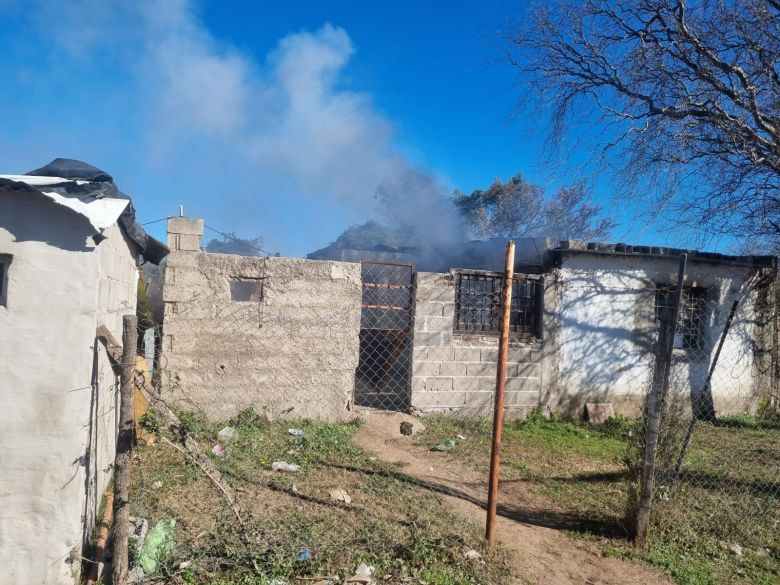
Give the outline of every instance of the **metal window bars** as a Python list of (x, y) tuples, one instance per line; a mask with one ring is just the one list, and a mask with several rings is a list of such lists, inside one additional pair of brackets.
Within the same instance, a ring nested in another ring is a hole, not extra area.
[[(480, 272), (457, 272), (456, 277), (456, 309), (455, 330), (461, 332), (498, 334), (500, 325), (501, 292), (505, 276), (498, 273)], [(528, 339), (541, 339), (541, 314), (543, 299), (543, 279), (536, 275), (516, 275), (513, 279), (511, 312), (510, 313), (510, 335), (517, 338)]]

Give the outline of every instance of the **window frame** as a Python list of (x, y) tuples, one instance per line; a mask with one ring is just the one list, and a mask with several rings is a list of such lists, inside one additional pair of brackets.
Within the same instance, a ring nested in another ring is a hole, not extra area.
[[(705, 350), (706, 336), (706, 312), (709, 295), (709, 288), (695, 285), (683, 285), (679, 317), (675, 328), (673, 346), (674, 350)], [(671, 297), (674, 293), (674, 285), (662, 283), (655, 283), (654, 300), (654, 313), (656, 328), (660, 325), (659, 312), (664, 309), (671, 309)], [(666, 298), (664, 303), (658, 303), (662, 296)]]
[[(455, 305), (453, 329), (456, 335), (465, 335), (500, 336), (500, 326), (501, 292), (503, 288), (504, 274), (496, 271), (464, 270), (454, 270), (455, 298)], [(530, 274), (515, 274), (513, 278), (512, 305), (510, 312), (510, 337), (514, 340), (539, 343), (543, 340), (544, 279), (542, 275)], [(482, 291), (474, 291), (472, 294), (490, 297), (488, 303), (473, 309), (465, 308), (463, 282), (471, 281), (491, 283)], [(482, 325), (466, 322), (462, 317), (464, 312), (471, 311), (487, 312), (488, 326), (485, 318)]]

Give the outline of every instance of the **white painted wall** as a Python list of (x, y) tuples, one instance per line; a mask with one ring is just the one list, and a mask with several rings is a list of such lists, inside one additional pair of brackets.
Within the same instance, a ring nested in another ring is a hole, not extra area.
[[(72, 584), (79, 568), (84, 523), (94, 515), (94, 498), (104, 488), (111, 470), (104, 471), (113, 459), (115, 403), (112, 372), (100, 347), (97, 356), (97, 400), (93, 402), (93, 347), (96, 326), (104, 321), (117, 335), (121, 335), (120, 314), (135, 304), (134, 276), (129, 270), (127, 245), (116, 227), (108, 229), (109, 239), (97, 246), (87, 237), (95, 231), (84, 217), (31, 193), (2, 193), (0, 200), (0, 252), (14, 256), (8, 275), (7, 307), (0, 307), (0, 503), (0, 584)], [(89, 442), (99, 445), (89, 468), (100, 472), (88, 481), (85, 467)], [(86, 491), (91, 480), (93, 502), (87, 503)], [(98, 284), (108, 281), (107, 291)]]
[[(657, 336), (654, 312), (655, 296), (654, 283), (674, 283), (679, 260), (614, 255), (574, 254), (563, 258), (558, 276), (560, 296), (557, 309), (560, 381), (554, 408), (580, 413), (585, 402), (613, 402), (619, 412), (634, 415), (639, 414), (652, 372), (652, 352)], [(751, 339), (755, 336), (753, 298), (749, 297), (740, 307), (732, 331), (726, 340), (712, 386), (716, 409), (719, 413), (750, 408), (758, 379), (754, 372)], [(748, 274), (747, 268), (689, 260), (685, 284), (708, 288), (707, 332), (706, 345), (710, 350), (716, 345), (733, 301)], [(675, 349), (673, 377), (681, 387), (685, 383), (697, 388), (703, 384), (709, 364), (710, 353), (696, 354)]]

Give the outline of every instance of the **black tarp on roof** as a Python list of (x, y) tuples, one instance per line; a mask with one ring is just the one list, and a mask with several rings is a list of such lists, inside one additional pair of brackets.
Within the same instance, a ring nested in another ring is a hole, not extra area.
[(157, 265), (170, 251), (166, 245), (152, 237), (137, 223), (135, 212), (131, 198), (117, 188), (111, 175), (87, 163), (71, 159), (57, 158), (50, 163), (40, 168), (26, 173), (27, 176), (59, 177), (66, 179), (89, 181), (80, 185), (73, 183), (65, 183), (58, 185), (46, 185), (46, 191), (51, 190), (65, 197), (85, 197), (126, 199), (129, 203), (118, 219), (118, 223), (130, 239), (138, 245), (144, 260)]

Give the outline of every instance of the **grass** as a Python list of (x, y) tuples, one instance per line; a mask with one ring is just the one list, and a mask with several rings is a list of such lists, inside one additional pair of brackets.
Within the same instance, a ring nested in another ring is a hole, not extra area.
[[(700, 423), (694, 435), (682, 476), (672, 492), (661, 477), (647, 551), (635, 550), (628, 540), (631, 516), (627, 511), (636, 486), (629, 472), (629, 463), (637, 460), (638, 422), (619, 417), (600, 427), (577, 420), (532, 415), (527, 420), (504, 423), (501, 480), (511, 487), (514, 480), (521, 480), (520, 487), (507, 488), (508, 496), (521, 506), (532, 506), (572, 517), (571, 530), (580, 536), (603, 538), (604, 553), (658, 565), (682, 585), (707, 585), (717, 583), (780, 583), (780, 435), (773, 421), (766, 422), (748, 416), (721, 418), (716, 424)], [(487, 473), (491, 436), (490, 424), (473, 420), (437, 416), (426, 419), (427, 430), (420, 440), (431, 447), (448, 437), (467, 436), (446, 456)], [(733, 545), (741, 546), (741, 556), (732, 551)]]
[[(360, 562), (375, 566), (375, 575), (389, 583), (399, 583), (406, 579), (433, 584), (483, 584), (500, 583), (507, 570), (500, 550), (489, 553), (481, 549), (481, 529), (454, 515), (438, 496), (403, 480), (391, 465), (376, 460), (351, 443), (357, 424), (336, 425), (304, 420), (267, 422), (248, 410), (228, 423), (238, 431), (238, 440), (226, 447), (226, 456), (212, 459), (235, 490), (244, 518), (243, 526), (237, 522), (213, 484), (179, 452), (163, 442), (138, 448), (135, 455), (131, 491), (131, 513), (148, 518), (152, 523), (168, 516), (176, 519), (176, 549), (163, 564), (159, 580), (220, 585), (263, 585), (276, 578), (291, 583), (313, 583), (318, 579), (351, 577)], [(212, 424), (190, 413), (180, 418), (206, 452), (216, 441), (216, 434), (225, 424)], [(301, 465), (298, 473), (271, 472), (270, 464), (278, 459)], [(353, 497), (350, 505), (331, 501), (328, 492), (332, 489), (344, 489)], [(482, 552), (484, 562), (465, 559), (464, 552), (472, 548)], [(287, 434), (288, 426), (303, 429), (303, 438)], [(311, 555), (310, 561), (297, 559), (304, 549)]]

